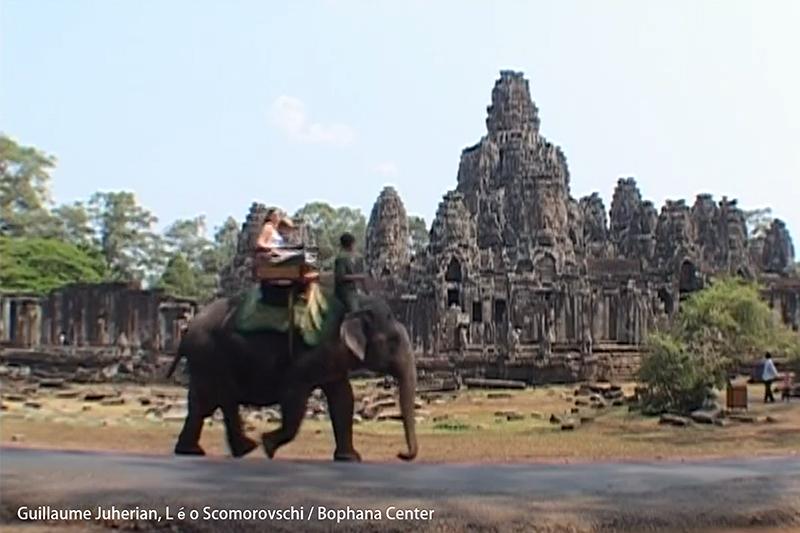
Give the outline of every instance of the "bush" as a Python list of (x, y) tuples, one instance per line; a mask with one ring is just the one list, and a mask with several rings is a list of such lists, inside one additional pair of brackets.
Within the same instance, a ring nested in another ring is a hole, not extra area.
[(711, 389), (724, 383), (725, 375), (723, 360), (710, 358), (690, 352), (681, 341), (668, 334), (660, 333), (648, 337), (648, 354), (644, 357), (639, 373), (639, 378), (646, 386), (646, 391), (642, 398), (643, 413), (658, 414), (665, 412), (687, 413), (702, 407)]
[(792, 356), (800, 355), (800, 337), (784, 325), (761, 297), (759, 285), (734, 278), (717, 279), (710, 287), (694, 294), (682, 304), (677, 319), (677, 336), (693, 350), (708, 355), (714, 355), (738, 362), (747, 361), (760, 356), (767, 350), (777, 355)]

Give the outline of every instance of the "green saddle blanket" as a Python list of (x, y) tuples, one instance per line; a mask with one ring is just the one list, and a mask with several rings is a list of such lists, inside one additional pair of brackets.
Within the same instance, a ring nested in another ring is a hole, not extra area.
[[(331, 294), (325, 294), (317, 283), (309, 285), (305, 293), (298, 292), (294, 297), (294, 326), (308, 346), (315, 346), (331, 335), (338, 334), (335, 330), (345, 310), (341, 302)], [(272, 331), (283, 333), (289, 332), (289, 306), (264, 303), (261, 299), (260, 286), (255, 286), (244, 295), (235, 316), (235, 330), (245, 333)]]

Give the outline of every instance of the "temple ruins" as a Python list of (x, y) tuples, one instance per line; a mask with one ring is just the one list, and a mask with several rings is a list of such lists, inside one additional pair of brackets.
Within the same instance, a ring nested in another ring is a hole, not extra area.
[[(477, 144), (462, 151), (455, 189), (444, 194), (430, 228), (430, 242), (424, 253), (412, 255), (406, 209), (393, 186), (382, 189), (369, 217), (364, 254), (367, 271), (382, 284), (384, 295), (408, 327), (422, 372), (454, 371), (464, 376), (520, 379), (533, 383), (594, 379), (629, 379), (638, 367), (646, 334), (660, 323), (667, 323), (688, 295), (706, 285), (714, 275), (732, 275), (762, 282), (765, 298), (778, 316), (795, 330), (800, 329), (800, 278), (793, 274), (794, 248), (784, 222), (775, 219), (764, 236), (749, 239), (744, 213), (731, 198), (699, 194), (691, 206), (683, 200), (668, 200), (660, 209), (643, 197), (634, 178), (618, 179), (608, 211), (597, 192), (576, 200), (570, 193), (570, 176), (564, 152), (541, 135), (538, 111), (522, 73), (503, 70), (494, 87), (486, 121), (487, 133)], [(250, 254), (268, 207), (254, 202), (243, 226), (235, 261), (222, 277), (222, 294), (236, 294), (252, 283)], [(303, 242), (312, 242), (305, 230), (296, 237)]]
[(570, 193), (570, 176), (564, 152), (541, 135), (538, 110), (531, 98), (528, 82), (520, 72), (503, 71), (494, 87), (486, 121), (487, 133), (477, 144), (462, 151), (455, 189), (444, 195), (431, 226), (429, 247), (424, 253), (411, 258), (408, 242), (408, 226), (402, 201), (393, 187), (384, 188), (377, 200), (367, 229), (366, 260), (371, 274), (384, 282), (388, 297), (409, 328), (422, 369), (458, 369), (462, 374), (527, 380), (533, 382), (629, 377), (637, 367), (644, 339), (650, 330), (676, 313), (683, 298), (707, 284), (712, 276), (726, 274), (761, 281), (766, 299), (782, 320), (796, 330), (800, 327), (800, 279), (790, 274), (795, 263), (792, 241), (783, 222), (775, 220), (764, 237), (749, 240), (744, 214), (735, 200), (699, 195), (691, 205), (682, 200), (667, 201), (659, 212), (651, 201), (644, 200), (634, 178), (618, 179), (609, 211), (597, 193), (575, 200)]
[(24, 348), (60, 345), (101, 348), (114, 347), (128, 353), (141, 349), (153, 352), (172, 352), (176, 350), (182, 330), (194, 316), (197, 306), (193, 300), (172, 297), (157, 289), (143, 290), (138, 283), (77, 283), (58, 288), (44, 297), (22, 294), (0, 293), (0, 345)]

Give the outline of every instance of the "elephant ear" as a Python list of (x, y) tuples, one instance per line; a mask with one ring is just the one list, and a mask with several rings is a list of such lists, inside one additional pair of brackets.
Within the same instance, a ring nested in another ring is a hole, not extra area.
[(362, 320), (359, 316), (353, 316), (343, 321), (340, 330), (340, 336), (342, 340), (351, 352), (362, 362), (365, 361), (367, 340), (364, 331)]

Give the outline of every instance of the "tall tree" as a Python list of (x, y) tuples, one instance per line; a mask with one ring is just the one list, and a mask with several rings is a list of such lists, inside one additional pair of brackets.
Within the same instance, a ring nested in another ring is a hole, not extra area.
[[(204, 216), (176, 221), (167, 228), (164, 234), (164, 241), (167, 252), (172, 258), (158, 284), (169, 291), (181, 290), (177, 295), (195, 298), (201, 301), (207, 301), (215, 295), (222, 269), (231, 264), (235, 255), (238, 243), (239, 231), (238, 223), (231, 216), (215, 232), (213, 242), (206, 237), (206, 221)], [(178, 283), (175, 279), (184, 280)]]
[(357, 247), (363, 250), (366, 232), (366, 219), (363, 213), (357, 208), (343, 207), (335, 208), (324, 202), (312, 202), (301, 207), (294, 216), (303, 220), (308, 226), (319, 248), (319, 261), (324, 265), (330, 262), (337, 252), (339, 238), (343, 232), (352, 233), (356, 238)]
[(83, 249), (88, 249), (97, 245), (94, 228), (93, 228), (90, 215), (85, 205), (81, 202), (75, 202), (72, 204), (63, 204), (52, 211), (58, 228), (59, 237)]
[(214, 237), (217, 265), (217, 270), (220, 271), (224, 268), (232, 263), (237, 250), (240, 233), (240, 225), (234, 218), (229, 216), (221, 226), (217, 228)]
[(204, 301), (210, 299), (216, 291), (220, 267), (215, 243), (207, 238), (206, 223), (205, 216), (201, 215), (192, 219), (178, 220), (168, 227), (164, 235), (164, 240), (168, 251), (171, 255), (183, 257), (194, 278), (194, 287), (191, 292), (182, 294)]
[(153, 226), (158, 220), (152, 213), (140, 206), (132, 192), (122, 191), (118, 192), (97, 192), (89, 199), (89, 211), (100, 237), (100, 247), (113, 278), (121, 280), (143, 280), (163, 265), (163, 248), (161, 238), (153, 231)]
[(423, 217), (412, 215), (408, 216), (409, 235), (410, 241), (409, 245), (413, 254), (417, 255), (423, 252), (427, 247), (429, 243), (429, 230)]
[(205, 216), (201, 215), (192, 219), (186, 219), (178, 220), (171, 224), (166, 230), (164, 234), (164, 243), (170, 253), (174, 254), (178, 253), (183, 255), (190, 266), (195, 267), (199, 267), (200, 259), (207, 251), (213, 247), (213, 243), (206, 237), (206, 223)]
[(49, 212), (51, 202), (50, 189), (50, 174), (55, 164), (55, 158), (32, 147), (21, 146), (6, 135), (0, 135), (0, 235), (15, 236), (45, 236), (52, 232), (52, 218)]
[(166, 292), (174, 296), (189, 298), (198, 298), (200, 291), (198, 284), (197, 273), (181, 253), (175, 253), (167, 264), (158, 284), (159, 287), (165, 289)]

